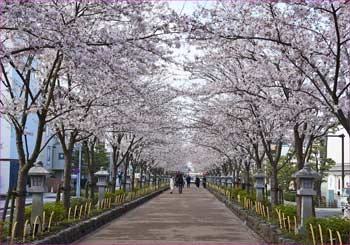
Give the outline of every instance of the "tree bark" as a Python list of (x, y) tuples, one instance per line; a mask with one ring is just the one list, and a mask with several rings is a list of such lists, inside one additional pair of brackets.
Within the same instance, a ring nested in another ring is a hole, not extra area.
[(64, 156), (65, 158), (64, 178), (63, 185), (63, 201), (66, 212), (66, 215), (68, 215), (68, 213), (70, 206), (70, 198), (71, 184), (70, 186), (71, 179), (72, 165), (71, 167), (72, 157), (72, 153), (70, 152), (66, 152)]
[(273, 164), (271, 170), (271, 202), (272, 206), (275, 206), (279, 204), (278, 195), (278, 187), (277, 170), (277, 165), (275, 164)]
[(112, 181), (111, 186), (113, 194), (116, 190), (116, 186), (117, 174), (118, 168), (117, 164), (118, 160), (118, 152), (117, 154), (118, 148), (114, 146), (112, 146), (112, 161), (113, 163), (111, 177), (112, 177)]

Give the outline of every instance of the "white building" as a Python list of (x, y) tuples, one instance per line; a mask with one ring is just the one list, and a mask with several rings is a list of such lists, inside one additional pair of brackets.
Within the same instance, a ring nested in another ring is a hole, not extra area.
[[(332, 159), (337, 163), (329, 172), (327, 184), (327, 191), (329, 196), (329, 192), (333, 192), (335, 196), (340, 195), (342, 187), (342, 137), (328, 137), (327, 144), (327, 157)], [(345, 134), (344, 141), (344, 174), (345, 172), (344, 185), (345, 187), (350, 186), (350, 145), (349, 136), (346, 131), (343, 127), (341, 130), (331, 135), (340, 135)]]

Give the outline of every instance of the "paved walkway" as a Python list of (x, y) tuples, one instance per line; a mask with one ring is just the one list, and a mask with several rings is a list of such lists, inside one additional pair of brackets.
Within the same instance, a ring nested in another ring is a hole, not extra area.
[(200, 243), (252, 244), (263, 243), (263, 241), (254, 233), (222, 203), (206, 190), (202, 188), (199, 189), (195, 188), (185, 189), (182, 195), (177, 193), (171, 194), (168, 191), (111, 222), (92, 234), (81, 239), (78, 243), (83, 244), (114, 244), (118, 243), (139, 244)]

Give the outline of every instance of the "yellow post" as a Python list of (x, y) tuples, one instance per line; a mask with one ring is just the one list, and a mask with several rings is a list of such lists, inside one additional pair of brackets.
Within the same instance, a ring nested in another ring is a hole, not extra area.
[(88, 202), (86, 202), (84, 210), (84, 217), (86, 217), (87, 213), (88, 206)]
[(88, 216), (90, 216), (90, 214), (92, 202), (89, 203)]
[(37, 221), (39, 220), (39, 216), (36, 216), (35, 220), (34, 221), (33, 230), (32, 239), (36, 238), (35, 237), (36, 229)]
[(77, 214), (77, 205), (75, 205), (74, 212), (73, 220), (77, 219), (76, 218), (76, 214), (77, 216), (76, 212)]
[(321, 245), (324, 245), (323, 236), (322, 232), (322, 228), (320, 224), (318, 224), (319, 234), (320, 235)]
[(342, 239), (340, 234), (339, 231), (336, 231), (336, 233), (338, 237), (339, 241), (339, 245), (340, 245), (344, 244), (342, 243)]
[(283, 221), (283, 228), (286, 229), (286, 222), (285, 213), (282, 213)]
[(269, 217), (270, 213), (269, 215), (269, 209), (267, 205), (266, 209), (267, 217), (268, 221), (270, 221), (270, 215)]
[(26, 234), (27, 228), (27, 226), (29, 222), (29, 220), (26, 220), (25, 223), (23, 233), (23, 243), (25, 243)]
[(46, 216), (46, 214), (44, 210), (43, 213), (42, 221), (41, 230), (42, 234), (43, 233), (45, 228)]
[(287, 216), (288, 228), (289, 233), (291, 230), (291, 225), (290, 218), (291, 217)]
[(71, 214), (70, 216), (71, 213), (71, 206), (68, 211), (68, 218), (67, 218), (69, 222), (70, 219)]
[(48, 229), (48, 233), (50, 230), (52, 221), (54, 213), (54, 211), (53, 211), (50, 216), (49, 220)]
[(17, 221), (13, 224), (11, 236), (11, 240), (10, 243), (12, 244), (13, 243), (16, 231)]
[(330, 241), (330, 245), (333, 245), (333, 237), (332, 230), (330, 229), (328, 229), (329, 233)]
[(294, 218), (294, 233), (297, 234), (297, 220), (295, 215)]
[(80, 220), (82, 215), (83, 205), (80, 206), (79, 215), (79, 220)]
[(313, 244), (316, 245), (316, 242), (314, 232), (313, 226), (314, 225), (310, 224), (310, 229), (313, 241)]
[(264, 205), (262, 205), (263, 217), (266, 217), (266, 211), (264, 210), (266, 210)]
[(282, 229), (283, 228), (282, 223), (282, 217), (281, 210), (278, 210), (278, 215), (280, 227)]

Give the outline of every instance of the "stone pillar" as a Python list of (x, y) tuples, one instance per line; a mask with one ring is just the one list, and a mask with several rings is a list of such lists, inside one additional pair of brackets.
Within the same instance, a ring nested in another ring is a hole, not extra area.
[(233, 178), (231, 177), (226, 177), (226, 184), (228, 188), (232, 188), (233, 186)]
[(294, 177), (299, 180), (300, 185), (300, 189), (297, 190), (297, 194), (301, 196), (301, 213), (299, 231), (304, 233), (305, 229), (305, 224), (308, 219), (312, 217), (312, 212), (313, 206), (312, 200), (316, 193), (314, 190), (314, 183), (315, 179), (320, 178), (319, 174), (311, 169), (310, 165), (307, 162), (304, 166), (304, 168), (295, 173)]
[(31, 185), (29, 189), (28, 188), (28, 192), (32, 194), (32, 210), (30, 220), (31, 224), (33, 225), (35, 221), (36, 217), (38, 217), (41, 219), (36, 222), (38, 226), (36, 230), (39, 231), (41, 228), (40, 221), (42, 220), (43, 216), (43, 193), (47, 192), (47, 177), (49, 173), (43, 166), (43, 162), (39, 161), (35, 163), (33, 167), (29, 169), (28, 175), (30, 178)]
[(256, 195), (256, 200), (259, 201), (263, 201), (264, 197), (265, 180), (265, 176), (262, 170), (260, 169), (258, 169), (258, 170), (254, 177), (255, 177), (256, 183), (255, 181)]
[(98, 186), (98, 199), (100, 203), (101, 203), (105, 196), (105, 189), (107, 185), (107, 178), (109, 175), (109, 174), (102, 166), (99, 171), (95, 173), (95, 177), (96, 175), (98, 179), (96, 186)]

